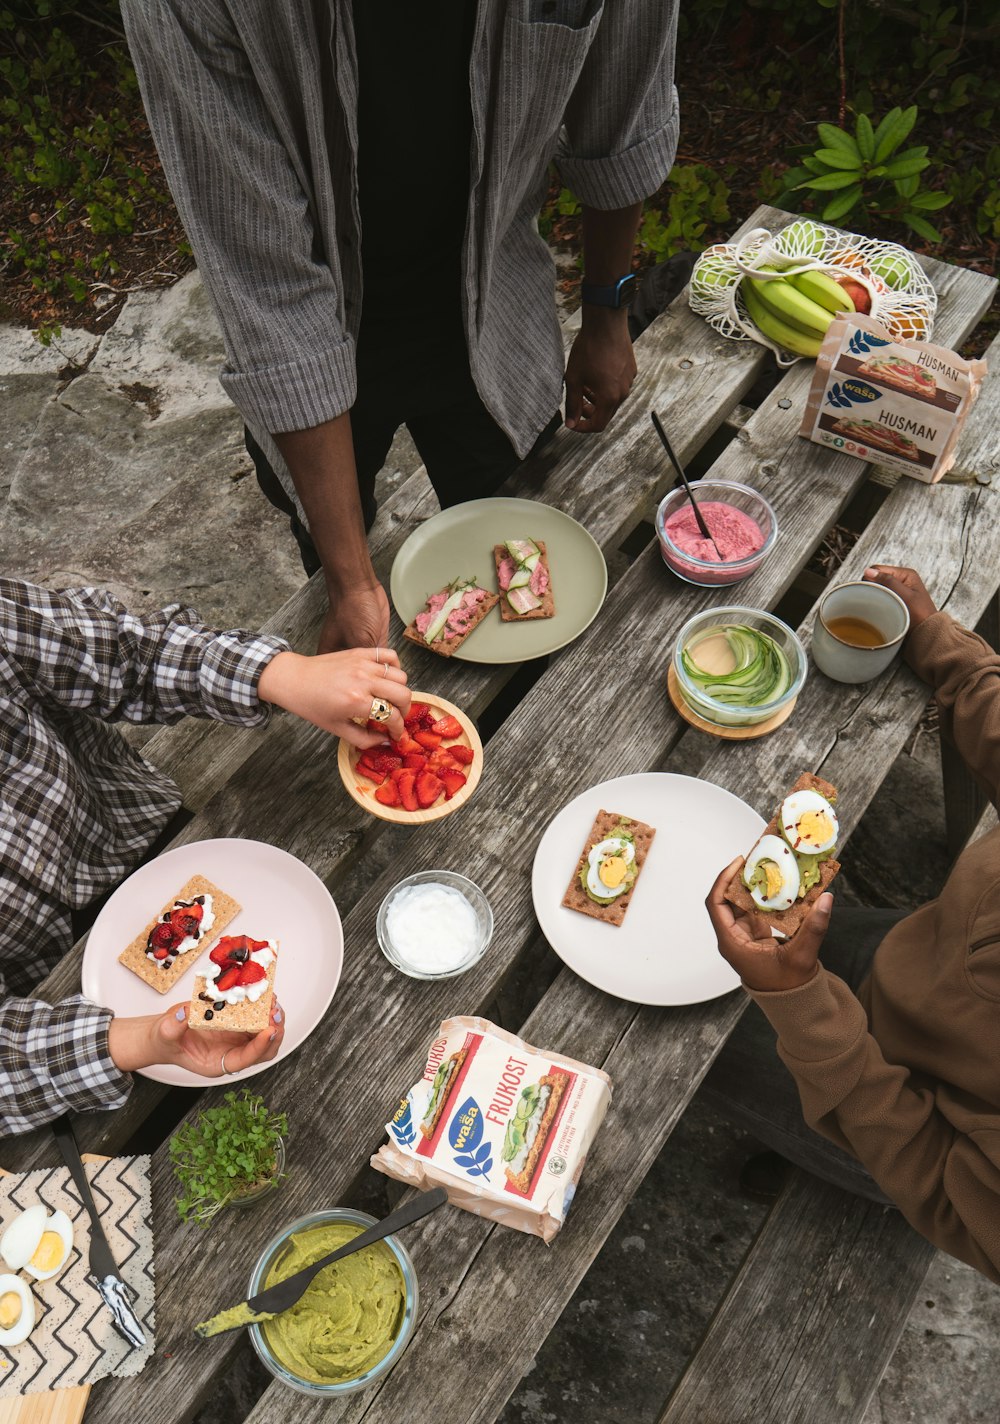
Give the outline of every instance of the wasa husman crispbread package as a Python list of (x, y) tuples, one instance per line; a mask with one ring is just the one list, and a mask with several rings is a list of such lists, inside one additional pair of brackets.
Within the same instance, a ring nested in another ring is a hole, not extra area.
[(956, 442), (987, 370), (983, 360), (966, 360), (949, 349), (929, 343), (894, 337), (870, 317), (843, 313), (831, 323), (820, 348), (800, 434), (813, 441), (897, 469), (924, 483), (937, 482), (954, 464)]
[(450, 1203), (548, 1241), (559, 1231), (573, 1198), (585, 1158), (609, 1105), (612, 1087), (607, 1073), (557, 1053), (541, 1051), (482, 1018), (459, 1016), (444, 1021), (430, 1049), (422, 1078), (411, 1088), (387, 1126), (389, 1141), (370, 1161), (378, 1171), (418, 1187), (444, 1186)]

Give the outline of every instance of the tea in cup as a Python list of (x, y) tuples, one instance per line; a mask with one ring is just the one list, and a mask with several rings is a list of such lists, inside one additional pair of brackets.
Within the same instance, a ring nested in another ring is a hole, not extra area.
[(834, 681), (855, 684), (869, 681), (887, 668), (900, 649), (909, 627), (909, 613), (903, 601), (892, 591), (877, 583), (861, 581), (840, 585), (828, 591), (820, 600), (813, 631), (811, 652), (817, 667)]

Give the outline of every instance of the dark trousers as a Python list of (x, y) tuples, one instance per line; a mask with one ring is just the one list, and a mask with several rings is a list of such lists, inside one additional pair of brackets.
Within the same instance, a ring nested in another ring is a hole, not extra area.
[[(889, 1201), (861, 1164), (805, 1124), (795, 1081), (776, 1054), (776, 1036), (761, 1009), (751, 1003), (708, 1074), (703, 1087), (711, 1102), (748, 1132), (789, 1161), (838, 1186), (879, 1203)], [(821, 963), (856, 990), (868, 973), (875, 950), (889, 931), (908, 911), (837, 906), (821, 951)]]
[[(438, 314), (418, 321), (405, 317), (368, 317), (363, 325), (357, 348), (358, 395), (350, 413), (354, 452), (366, 530), (370, 529), (376, 514), (375, 483), (400, 424), (408, 427), (442, 508), (492, 494), (521, 463), (510, 441), (482, 403), (470, 373), (466, 344), (460, 321)], [(245, 438), (262, 492), (275, 507), (287, 513), (308, 575), (322, 567), (316, 549), (292, 502), (250, 431)], [(561, 422), (557, 411), (536, 442), (535, 450), (547, 443)]]

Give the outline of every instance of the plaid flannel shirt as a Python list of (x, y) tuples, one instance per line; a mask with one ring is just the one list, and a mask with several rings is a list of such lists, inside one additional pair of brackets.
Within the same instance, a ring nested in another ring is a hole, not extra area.
[(264, 725), (270, 709), (257, 698), (257, 683), (265, 665), (288, 645), (275, 638), (206, 629), (191, 610), (174, 605), (144, 618), (131, 614), (109, 595), (89, 588), (55, 593), (17, 580), (0, 578), (0, 1097), (0, 1134), (24, 1132), (66, 1111), (120, 1107), (131, 1084), (110, 1059), (107, 1040), (111, 1012), (77, 995), (53, 1006), (26, 996), (72, 946), (70, 909), (84, 906), (130, 871), (182, 803), (176, 785), (128, 745), (108, 722), (170, 723), (190, 714), (246, 726)]

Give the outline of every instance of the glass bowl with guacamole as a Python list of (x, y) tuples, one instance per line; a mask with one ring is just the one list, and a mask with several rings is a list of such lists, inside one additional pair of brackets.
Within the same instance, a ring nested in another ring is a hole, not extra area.
[[(256, 1353), (274, 1377), (296, 1390), (318, 1398), (331, 1398), (370, 1386), (396, 1364), (412, 1334), (418, 1306), (418, 1285), (410, 1256), (393, 1236), (323, 1269), (293, 1308), (248, 1330)], [(376, 1217), (346, 1208), (324, 1209), (295, 1220), (268, 1244), (254, 1268), (247, 1296), (251, 1296), (311, 1264), (375, 1224)]]

